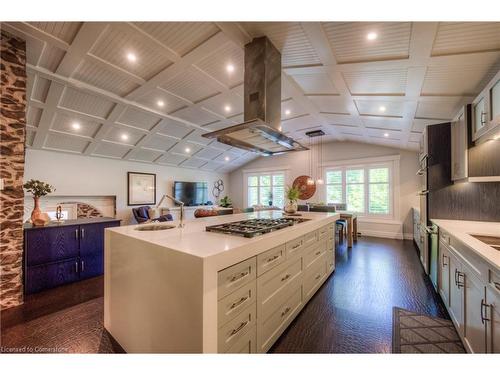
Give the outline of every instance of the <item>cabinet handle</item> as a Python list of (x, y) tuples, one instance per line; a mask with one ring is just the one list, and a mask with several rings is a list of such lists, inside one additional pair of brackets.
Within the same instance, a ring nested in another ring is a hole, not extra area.
[(319, 251), (314, 254), (316, 255), (320, 255), (321, 253), (321, 251)]
[(455, 269), (454, 276), (455, 285), (457, 286), (458, 284), (457, 277), (458, 271), (459, 270)]
[(249, 323), (248, 319), (247, 321), (241, 323), (237, 328), (233, 329), (230, 335), (230, 337), (235, 335), (236, 334), (242, 329)]
[[(490, 321), (490, 319), (486, 317), (486, 307), (487, 309), (490, 305), (485, 303), (484, 299), (482, 299), (481, 302), (481, 321), (483, 325), (484, 325), (486, 321)], [(484, 309), (484, 316), (483, 313), (483, 307)]]
[(460, 277), (465, 277), (465, 275), (461, 272), (456, 269), (455, 270), (455, 283), (459, 290), (462, 286), (463, 288), (465, 285), (464, 281), (460, 281)]
[(75, 229), (75, 237), (78, 241), (79, 237), (79, 230), (77, 229)]
[(75, 263), (75, 272), (78, 273), (79, 271), (79, 265), (77, 260)]
[(247, 272), (243, 272), (237, 275), (235, 275), (229, 280), (232, 282), (234, 282), (240, 279), (241, 279), (249, 274), (249, 271), (245, 271)]
[(291, 248), (293, 249), (297, 249), (296, 248), (300, 247), (301, 243), (299, 243), (295, 245)]
[(447, 256), (443, 255), (442, 260), (442, 265), (443, 267), (448, 266), (448, 263), (445, 263), (445, 258), (447, 258)]
[(318, 274), (315, 278), (315, 280), (317, 280), (321, 278), (321, 274)]
[(290, 307), (286, 307), (286, 309), (281, 313), (281, 317), (284, 317), (291, 309)]
[(244, 302), (250, 297), (246, 296), (244, 297), (243, 297), (239, 300), (235, 302), (230, 306), (230, 310), (231, 310), (242, 304)]
[(85, 231), (84, 228), (81, 228), (81, 238), (83, 239), (85, 235)]
[(494, 282), (494, 285), (496, 289), (500, 290), (500, 283), (496, 282)]
[(85, 264), (83, 260), (81, 262), (81, 271), (84, 272), (85, 266)]
[(486, 121), (485, 118), (486, 118), (485, 114), (486, 116), (487, 112), (482, 111), (480, 117), (480, 121), (482, 125), (485, 125)]
[(276, 255), (273, 257), (268, 259), (267, 262), (268, 263), (272, 262), (280, 257), (280, 255)]
[(286, 274), (281, 280), (282, 282), (288, 279), (291, 275), (290, 274)]

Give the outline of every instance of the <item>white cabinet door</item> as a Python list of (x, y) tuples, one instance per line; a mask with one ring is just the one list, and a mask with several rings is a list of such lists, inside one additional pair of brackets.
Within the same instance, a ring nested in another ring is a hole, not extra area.
[(464, 292), (464, 343), (472, 353), (486, 353), (486, 328), (485, 321), (482, 316), (483, 304), (485, 300), (485, 287), (481, 280), (476, 276), (465, 266), (463, 270), (464, 276), (465, 289)]
[(479, 138), (485, 131), (487, 127), (487, 110), (486, 104), (487, 98), (483, 95), (478, 97), (472, 106), (472, 115), (473, 119), (472, 130), (472, 139), (475, 140)]
[(490, 114), (488, 117), (490, 121), (490, 127), (492, 128), (500, 126), (500, 74), (497, 74), (491, 85), (489, 89), (490, 109)]
[(439, 271), (439, 293), (441, 296), (444, 303), (447, 308), (449, 307), (450, 280), (450, 257), (448, 249), (440, 242), (439, 247), (440, 252)]
[(466, 110), (464, 107), (459, 113), (455, 121), (452, 122), (451, 129), (451, 169), (451, 177), (453, 181), (466, 178), (468, 175), (468, 164), (467, 133)]
[(463, 335), (463, 281), (462, 266), (455, 255), (451, 252), (449, 252), (450, 257), (449, 258), (450, 282), (449, 305), (449, 312), (452, 319), (456, 327), (459, 334)]
[(490, 286), (486, 288), (486, 302), (489, 307), (485, 313), (490, 320), (487, 323), (487, 352), (492, 353), (500, 353), (500, 291)]

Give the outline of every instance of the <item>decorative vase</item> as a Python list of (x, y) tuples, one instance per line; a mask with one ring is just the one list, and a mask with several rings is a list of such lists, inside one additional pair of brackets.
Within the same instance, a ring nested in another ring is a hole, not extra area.
[(31, 214), (31, 219), (32, 225), (37, 226), (43, 226), (47, 224), (50, 220), (49, 216), (45, 213), (42, 213), (42, 212), (40, 208), (40, 204), (39, 197), (34, 196), (34, 208)]
[(288, 201), (285, 206), (284, 209), (284, 211), (288, 214), (293, 214), (297, 212), (298, 208), (298, 206), (297, 201)]

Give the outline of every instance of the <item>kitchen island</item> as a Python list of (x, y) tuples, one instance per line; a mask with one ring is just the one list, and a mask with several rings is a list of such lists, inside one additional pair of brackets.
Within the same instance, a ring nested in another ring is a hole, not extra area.
[(334, 270), (334, 225), (340, 214), (304, 212), (299, 218), (308, 220), (251, 238), (207, 231), (205, 227), (250, 219), (278, 219), (283, 217), (282, 212), (274, 211), (261, 212), (195, 219), (187, 221), (184, 228), (177, 228), (177, 222), (161, 223), (175, 228), (155, 231), (136, 230), (145, 226), (134, 225), (106, 230), (105, 247), (105, 301), (104, 326), (128, 353), (185, 353), (266, 352)]

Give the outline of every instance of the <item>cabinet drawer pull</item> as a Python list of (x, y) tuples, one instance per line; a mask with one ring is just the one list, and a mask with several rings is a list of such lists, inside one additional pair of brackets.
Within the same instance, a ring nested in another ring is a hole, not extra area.
[(283, 282), (284, 281), (291, 277), (291, 275), (289, 274), (287, 274), (283, 277), (282, 277), (281, 281)]
[(464, 281), (460, 281), (460, 277), (464, 277), (464, 274), (456, 269), (455, 270), (455, 284), (458, 288), (459, 290), (462, 286), (463, 288), (465, 285)]
[(230, 337), (234, 336), (236, 334), (242, 329), (249, 323), (248, 319), (247, 321), (241, 323), (237, 328), (233, 329), (230, 335)]
[[(490, 321), (490, 319), (486, 317), (486, 308), (490, 307), (490, 305), (485, 303), (483, 298), (481, 301), (481, 321), (483, 325), (484, 325), (486, 321)], [(483, 307), (484, 309), (484, 315), (483, 312)]]
[(443, 255), (442, 260), (442, 265), (443, 267), (448, 266), (448, 263), (445, 263), (445, 258), (447, 258), (447, 256)]
[(284, 317), (291, 309), (290, 307), (286, 307), (286, 308), (283, 312), (282, 310), (281, 317)]
[(85, 264), (83, 260), (81, 262), (81, 271), (84, 272), (85, 266)]
[(292, 249), (296, 249), (301, 246), (301, 243), (299, 243), (297, 244), (292, 247)]
[(75, 229), (75, 237), (78, 241), (79, 237), (79, 230), (77, 229)]
[(234, 282), (245, 277), (245, 276), (249, 275), (249, 271), (245, 271), (247, 272), (241, 272), (240, 274), (236, 275), (235, 275), (229, 280), (232, 282)]
[(500, 290), (500, 283), (496, 282), (494, 282), (494, 285), (496, 289)]
[(480, 121), (482, 125), (485, 125), (486, 121), (485, 119), (487, 114), (488, 113), (483, 111), (481, 112)]
[(280, 255), (276, 255), (273, 257), (268, 259), (267, 262), (268, 263), (272, 262), (280, 257)]
[(243, 297), (239, 300), (235, 302), (230, 306), (230, 310), (231, 310), (242, 304), (244, 302), (250, 297), (248, 296), (244, 296), (246, 297)]
[(318, 274), (315, 278), (315, 280), (319, 280), (321, 278), (321, 274)]
[(75, 272), (78, 273), (79, 271), (79, 265), (77, 260), (75, 263)]
[(84, 228), (81, 228), (81, 238), (83, 239), (85, 236), (85, 232)]
[(320, 255), (321, 253), (321, 251), (319, 251), (314, 254), (316, 255)]

